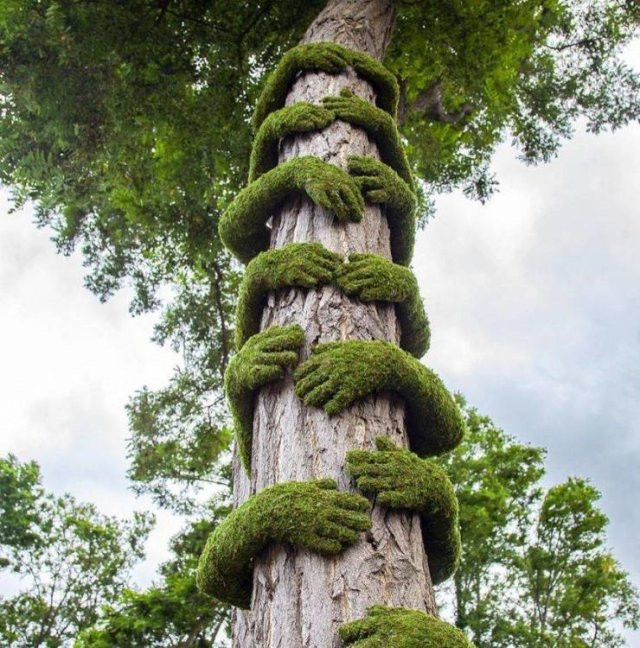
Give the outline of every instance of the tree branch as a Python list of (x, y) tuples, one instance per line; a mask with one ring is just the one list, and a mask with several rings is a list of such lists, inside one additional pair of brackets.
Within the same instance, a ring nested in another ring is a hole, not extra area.
[(444, 107), (442, 94), (443, 90), (442, 84), (442, 80), (438, 79), (427, 88), (420, 93), (414, 101), (410, 104), (406, 101), (403, 84), (401, 84), (402, 94), (402, 100), (399, 108), (398, 121), (402, 124), (410, 111), (417, 111), (423, 113), (429, 120), (445, 123), (457, 123), (463, 120), (466, 116), (472, 112), (473, 108), (470, 104), (465, 102), (456, 112), (448, 112)]
[(222, 288), (224, 277), (219, 265), (216, 261), (212, 261), (211, 265), (216, 277), (216, 281), (212, 283), (213, 296), (220, 319), (220, 328), (222, 347), (222, 352), (223, 360), (221, 368), (221, 373), (223, 377), (228, 363), (230, 353), (229, 344), (229, 333), (226, 321), (224, 306), (222, 300)]

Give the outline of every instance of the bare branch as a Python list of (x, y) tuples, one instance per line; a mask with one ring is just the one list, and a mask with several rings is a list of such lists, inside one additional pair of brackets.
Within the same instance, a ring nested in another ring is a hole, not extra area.
[(442, 80), (438, 79), (418, 95), (416, 99), (410, 104), (405, 101), (403, 92), (403, 100), (400, 106), (398, 120), (402, 124), (410, 111), (416, 111), (422, 113), (430, 120), (445, 123), (457, 123), (461, 121), (472, 112), (473, 108), (470, 104), (465, 102), (456, 112), (448, 112), (443, 105), (443, 91)]

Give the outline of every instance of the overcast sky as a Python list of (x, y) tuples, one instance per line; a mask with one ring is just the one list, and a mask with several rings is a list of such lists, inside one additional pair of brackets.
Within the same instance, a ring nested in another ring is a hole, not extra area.
[[(551, 164), (537, 168), (523, 166), (506, 145), (499, 152), (494, 163), (501, 185), (500, 193), (484, 207), (456, 195), (439, 199), (437, 216), (418, 237), (414, 266), (432, 325), (432, 347), (425, 361), (439, 373), (451, 389), (463, 392), (472, 404), (521, 441), (548, 448), (546, 484), (558, 483), (570, 475), (587, 476), (603, 494), (602, 507), (611, 519), (609, 539), (616, 556), (640, 586), (640, 513), (635, 503), (640, 491), (640, 221), (638, 213), (640, 178), (640, 127), (630, 127), (616, 133), (593, 136), (579, 133)], [(163, 386), (179, 357), (149, 342), (154, 318), (130, 318), (125, 293), (102, 305), (84, 288), (81, 258), (56, 256), (47, 231), (35, 230), (28, 210), (8, 216), (7, 193), (0, 193), (0, 454), (15, 453), (21, 460), (34, 459), (41, 464), (45, 485), (58, 493), (67, 491), (109, 513), (123, 515), (151, 506), (148, 500), (136, 498), (127, 490), (125, 444), (128, 432), (123, 406), (136, 388)], [(144, 564), (135, 573), (140, 583), (149, 581), (178, 523), (162, 513)], [(640, 646), (640, 633), (630, 634), (630, 646)]]

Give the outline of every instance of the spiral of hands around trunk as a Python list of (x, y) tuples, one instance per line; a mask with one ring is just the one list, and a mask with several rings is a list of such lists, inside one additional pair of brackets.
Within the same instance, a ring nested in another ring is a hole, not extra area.
[[(236, 337), (237, 354), (230, 363), (225, 383), (244, 471), (235, 471), (237, 507), (210, 537), (199, 566), (199, 586), (214, 597), (250, 611), (235, 616), (235, 646), (351, 646), (361, 648), (380, 646), (467, 646), (463, 634), (426, 613), (436, 613), (430, 582), (442, 582), (456, 569), (460, 548), (455, 492), (446, 475), (426, 457), (452, 449), (461, 439), (463, 423), (453, 399), (436, 376), (416, 359), (428, 349), (429, 325), (409, 263), (412, 254), (415, 204), (414, 185), (395, 124), (397, 85), (393, 76), (369, 55), (331, 43), (311, 43), (290, 50), (270, 78), (254, 113), (255, 138), (249, 183), (221, 217), (220, 236), (231, 252), (248, 265), (239, 294)], [(304, 83), (306, 74), (323, 74), (330, 92), (320, 97)], [(355, 488), (374, 500), (373, 505), (360, 494), (344, 492)], [(309, 99), (284, 105), (307, 91)], [(356, 141), (346, 157), (342, 149)], [(312, 617), (310, 608), (326, 611)]]

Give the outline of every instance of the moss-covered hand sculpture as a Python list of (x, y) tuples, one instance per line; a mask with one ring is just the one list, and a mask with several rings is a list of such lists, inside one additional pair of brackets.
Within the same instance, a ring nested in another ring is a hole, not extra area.
[(296, 394), (309, 406), (322, 407), (330, 415), (335, 415), (356, 401), (377, 392), (394, 392), (403, 397), (406, 403), (407, 429), (412, 450), (420, 456), (438, 455), (455, 447), (460, 441), (463, 431), (463, 421), (456, 403), (437, 376), (417, 360), (390, 342), (378, 340), (368, 341), (348, 340), (317, 345), (312, 351), (312, 356), (296, 368), (294, 376)]
[(395, 302), (402, 332), (401, 347), (417, 357), (421, 357), (428, 349), (429, 339), (429, 326), (414, 275), (407, 268), (393, 263), (377, 255), (365, 254), (352, 254), (348, 263), (343, 263), (342, 258), (318, 243), (292, 243), (283, 247), (262, 252), (247, 265), (238, 297), (235, 338), (236, 348), (240, 349), (248, 338), (258, 332), (263, 305), (269, 291), (290, 287), (309, 288), (336, 282), (345, 294), (366, 301)]
[(322, 106), (301, 102), (280, 109), (268, 115), (257, 132), (253, 144), (250, 165), (249, 180), (252, 181), (267, 171), (276, 166), (278, 162), (277, 147), (280, 140), (289, 135), (321, 130), (337, 119), (344, 121), (365, 130), (377, 146), (383, 162), (393, 168), (409, 187), (414, 192), (414, 182), (407, 156), (401, 143), (395, 120), (386, 112), (374, 106), (349, 90), (344, 89), (339, 96), (327, 96), (322, 101)]
[(248, 339), (258, 332), (264, 301), (270, 291), (291, 287), (306, 288), (315, 287), (333, 282), (338, 270), (342, 265), (342, 257), (329, 251), (321, 243), (291, 243), (281, 248), (271, 249), (261, 253), (247, 265), (239, 292), (236, 313), (235, 345), (238, 351)]
[(419, 358), (428, 350), (430, 338), (430, 327), (419, 292), (418, 284), (412, 272), (406, 268), (377, 255), (357, 253), (349, 256), (349, 262), (341, 266), (337, 271), (337, 283), (345, 294), (358, 298), (363, 301), (373, 301), (394, 302), (401, 327), (401, 348)]
[(281, 543), (328, 555), (336, 554), (357, 541), (359, 533), (370, 528), (369, 503), (364, 497), (338, 491), (335, 481), (326, 479), (309, 482), (290, 482), (277, 484), (261, 491), (229, 514), (209, 537), (199, 563), (197, 581), (199, 589), (224, 602), (244, 608), (250, 607), (254, 558), (272, 543)]
[(415, 219), (416, 197), (409, 187), (398, 175), (393, 169), (373, 157), (361, 156), (349, 156), (348, 161), (348, 169), (359, 187), (365, 199), (370, 202), (384, 205), (390, 232), (390, 244), (392, 257), (395, 262), (402, 265), (409, 265), (413, 254), (416, 223)]
[(413, 179), (409, 163), (401, 142), (395, 119), (386, 112), (372, 105), (348, 89), (343, 89), (339, 96), (327, 96), (322, 101), (323, 106), (332, 112), (336, 118), (363, 129), (376, 144), (383, 162), (393, 168), (413, 191)]
[(366, 451), (354, 450), (347, 453), (347, 471), (355, 478), (358, 489), (369, 495), (375, 495), (378, 504), (393, 509), (401, 509), (418, 512), (421, 516), (424, 542), (433, 583), (438, 584), (449, 578), (457, 570), (461, 549), (457, 498), (452, 484), (445, 471), (431, 460), (422, 459), (412, 452), (398, 448), (389, 438), (381, 437), (376, 440), (378, 451)]
[(363, 128), (376, 140), (384, 162), (371, 157), (355, 156), (349, 158), (349, 171), (356, 181), (364, 197), (371, 202), (385, 205), (391, 236), (392, 257), (397, 263), (408, 265), (412, 256), (415, 234), (415, 218), (416, 198), (413, 188), (411, 172), (394, 123), (387, 113), (376, 108), (353, 94), (325, 98), (325, 105), (339, 105), (338, 109), (332, 110), (306, 103), (299, 103), (282, 109), (268, 116), (259, 129), (253, 144), (248, 181), (253, 182), (276, 166), (278, 159), (278, 141), (288, 135), (321, 129), (330, 124), (337, 116)]
[(298, 325), (284, 326), (274, 326), (253, 336), (231, 360), (225, 374), (225, 389), (234, 423), (236, 439), (240, 455), (246, 470), (250, 473), (254, 401), (256, 390), (265, 385), (283, 378), (286, 368), (295, 365), (298, 360), (298, 351), (304, 342), (304, 332)]
[(304, 102), (300, 102), (293, 105), (285, 107), (268, 115), (259, 128), (254, 139), (250, 160), (249, 177), (249, 183), (278, 165), (278, 144), (280, 140), (290, 135), (316, 131), (323, 129), (335, 120), (335, 114), (324, 107)]
[(219, 234), (224, 244), (240, 261), (247, 263), (260, 252), (269, 248), (270, 231), (266, 224), (268, 220), (286, 198), (296, 194), (305, 194), (317, 205), (333, 212), (340, 221), (361, 221), (364, 210), (364, 200), (354, 179), (342, 169), (312, 156), (302, 156), (285, 162), (263, 175), (240, 192), (221, 217), (219, 225)]
[[(223, 214), (218, 227), (222, 242), (247, 268), (238, 299), (235, 336), (237, 353), (229, 364), (224, 385), (234, 420), (239, 453), (245, 468), (250, 474), (255, 393), (262, 386), (283, 378), (287, 369), (296, 365), (305, 334), (299, 326), (275, 326), (259, 333), (262, 311), (268, 292), (286, 288), (313, 288), (335, 282), (346, 295), (365, 302), (377, 301), (393, 303), (401, 326), (401, 348), (387, 341), (349, 341), (317, 345), (309, 358), (294, 371), (295, 392), (308, 406), (323, 407), (329, 415), (336, 414), (357, 400), (378, 392), (393, 392), (405, 399), (407, 428), (412, 452), (398, 448), (388, 439), (377, 439), (377, 451), (349, 451), (346, 466), (360, 489), (386, 507), (420, 513), (433, 582), (441, 582), (455, 570), (460, 550), (457, 501), (448, 477), (433, 463), (421, 458), (451, 450), (460, 440), (464, 424), (457, 406), (437, 376), (409, 354), (420, 356), (429, 348), (429, 326), (414, 277), (408, 267), (413, 253), (416, 203), (415, 186), (396, 125), (398, 86), (396, 78), (371, 56), (333, 43), (310, 43), (290, 49), (267, 80), (251, 120), (256, 134), (250, 162), (249, 183)], [(370, 528), (369, 503), (363, 496), (338, 492), (334, 481), (278, 483), (260, 492), (231, 513), (210, 536), (200, 561), (197, 578), (199, 589), (226, 603), (249, 608), (255, 558), (273, 542), (333, 555), (356, 541), (360, 532)], [(370, 254), (352, 254), (347, 261), (317, 243), (293, 243), (271, 250), (269, 220), (288, 198), (302, 194), (344, 222), (360, 222), (366, 201), (383, 206), (389, 229), (392, 261)], [(461, 632), (417, 610), (371, 607), (367, 618), (341, 626), (340, 635), (345, 644), (354, 648), (470, 648)], [(346, 171), (315, 157), (298, 157), (278, 164), (279, 143), (287, 136), (321, 130), (338, 119), (364, 129), (377, 146), (382, 160), (361, 156), (348, 157)], [(311, 70), (337, 75), (349, 68), (371, 84), (376, 95), (377, 108), (348, 90), (322, 100), (322, 105), (299, 103), (284, 107), (286, 96), (297, 76)]]
[(402, 608), (392, 608), (381, 606), (374, 606), (368, 610), (368, 617), (342, 625), (339, 631), (340, 638), (348, 648), (474, 648), (463, 632), (451, 625), (421, 611)]
[(310, 71), (320, 71), (332, 74), (339, 74), (351, 66), (359, 76), (371, 83), (377, 95), (377, 106), (396, 118), (399, 93), (397, 79), (380, 62), (363, 52), (352, 50), (331, 42), (304, 44), (294, 47), (284, 54), (274, 71), (268, 77), (263, 90), (256, 104), (252, 120), (253, 129), (257, 130), (268, 115), (284, 106), (286, 96), (297, 74)]

